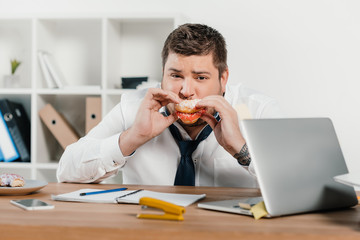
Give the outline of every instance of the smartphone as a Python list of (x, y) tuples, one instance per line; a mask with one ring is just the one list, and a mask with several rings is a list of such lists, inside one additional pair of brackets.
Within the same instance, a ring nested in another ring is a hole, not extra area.
[(11, 203), (16, 206), (17, 206), (26, 210), (37, 210), (48, 209), (52, 209), (55, 207), (52, 205), (37, 199), (23, 199), (21, 200), (10, 200), (10, 204)]

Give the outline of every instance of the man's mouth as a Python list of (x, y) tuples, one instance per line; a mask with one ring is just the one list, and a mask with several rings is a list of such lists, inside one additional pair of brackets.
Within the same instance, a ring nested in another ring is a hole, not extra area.
[(198, 119), (207, 111), (204, 109), (198, 109), (198, 111), (196, 112), (190, 113), (186, 113), (178, 111), (176, 111), (176, 114), (179, 118), (184, 124), (192, 124), (198, 121)]

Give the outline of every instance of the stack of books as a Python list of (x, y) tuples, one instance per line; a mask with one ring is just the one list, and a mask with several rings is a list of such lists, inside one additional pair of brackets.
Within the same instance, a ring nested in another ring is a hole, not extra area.
[(50, 53), (43, 51), (38, 51), (38, 57), (41, 70), (44, 78), (47, 84), (48, 88), (64, 88), (65, 85), (66, 87), (66, 83), (64, 77), (56, 63), (53, 57)]
[(52, 89), (59, 88), (57, 89), (74, 90), (101, 90), (100, 85), (77, 85), (79, 86), (72, 85), (70, 86), (67, 82), (54, 57), (51, 53), (44, 51), (39, 50), (38, 53), (38, 59), (42, 74), (46, 82), (47, 87)]
[(13, 102), (6, 99), (0, 99), (0, 161), (9, 162), (17, 161), (18, 162), (30, 162), (31, 155), (30, 152), (30, 122), (28, 117), (23, 107), (20, 103)]

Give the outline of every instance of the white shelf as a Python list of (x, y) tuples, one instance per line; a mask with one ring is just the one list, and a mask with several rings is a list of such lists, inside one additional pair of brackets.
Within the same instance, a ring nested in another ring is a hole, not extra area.
[(82, 89), (78, 88), (74, 89), (50, 89), (42, 88), (44, 89), (40, 89), (36, 90), (37, 94), (42, 95), (99, 95), (102, 93), (101, 89), (88, 89), (84, 88)]
[[(0, 18), (0, 66), (9, 66), (0, 68), (0, 97), (22, 103), (31, 121), (31, 163), (0, 163), (0, 172), (12, 172), (20, 174), (26, 178), (56, 181), (56, 169), (63, 150), (51, 133), (39, 118), (38, 112), (48, 103), (52, 104), (69, 122), (81, 136), (85, 136), (85, 101), (88, 96), (102, 97), (102, 116), (108, 113), (120, 100), (122, 94), (133, 91), (133, 89), (119, 89), (122, 77), (137, 76), (146, 76), (152, 80), (161, 81), (161, 50), (166, 37), (179, 23), (179, 15), (171, 13), (122, 13), (97, 14), (93, 13), (66, 13), (53, 15), (47, 14), (25, 14), (9, 15), (3, 14)], [(37, 54), (39, 50), (51, 53), (65, 78), (68, 88), (60, 89), (49, 89), (43, 76), (38, 61)], [(6, 89), (2, 87), (2, 77), (10, 72), (10, 62), (13, 57), (22, 61), (17, 73), (20, 75), (20, 88), (10, 88)]]
[(4, 88), (0, 88), (0, 94), (3, 95), (10, 94), (8, 95), (19, 94), (23, 94), (27, 95), (26, 94), (30, 95), (32, 92), (32, 90), (31, 89), (23, 88), (17, 88), (19, 89), (14, 88), (8, 89)]
[(9, 169), (24, 168), (29, 169), (33, 166), (32, 165), (31, 163), (27, 163), (23, 162), (25, 163), (19, 162), (13, 163), (5, 162), (1, 162), (0, 165), (0, 169), (11, 168)]
[(125, 93), (129, 93), (135, 91), (135, 89), (108, 89), (107, 91), (106, 89), (104, 93), (107, 95), (120, 95)]

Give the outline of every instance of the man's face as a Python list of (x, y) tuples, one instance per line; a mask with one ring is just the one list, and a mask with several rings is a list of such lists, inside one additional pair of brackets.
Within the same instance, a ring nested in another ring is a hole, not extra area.
[[(201, 56), (194, 55), (190, 56), (185, 56), (173, 53), (170, 53), (165, 64), (163, 71), (162, 89), (171, 91), (177, 94), (182, 99), (201, 99), (210, 95), (222, 95), (225, 91), (225, 86), (227, 81), (228, 73), (226, 70), (219, 81), (219, 74), (218, 69), (214, 66), (212, 54)], [(172, 103), (167, 106), (171, 113), (175, 112), (174, 105)], [(200, 118), (195, 125), (204, 124), (204, 123)], [(207, 109), (208, 113), (214, 114), (214, 109)]]

